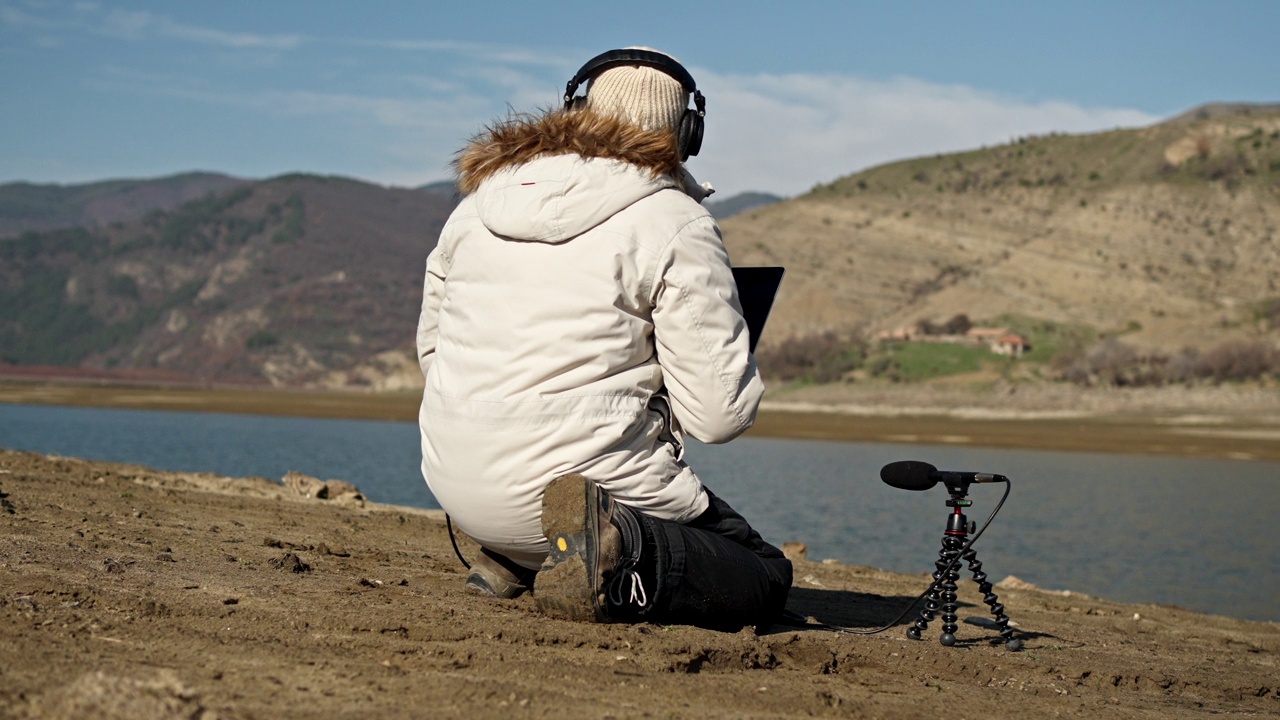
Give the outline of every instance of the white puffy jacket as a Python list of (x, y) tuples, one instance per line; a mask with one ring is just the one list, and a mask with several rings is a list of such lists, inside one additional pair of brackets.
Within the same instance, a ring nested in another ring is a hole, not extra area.
[(618, 159), (547, 154), (492, 172), (454, 211), (428, 260), (417, 342), (426, 387), (420, 412), (423, 476), (440, 504), (467, 536), (530, 567), (536, 567), (548, 549), (540, 528), (540, 499), (548, 482), (563, 473), (578, 472), (598, 482), (621, 502), (662, 518), (685, 522), (704, 512), (708, 501), (697, 476), (682, 460), (682, 432), (708, 443), (727, 442), (751, 426), (763, 391), (720, 232), (713, 218), (669, 175), (658, 175)]

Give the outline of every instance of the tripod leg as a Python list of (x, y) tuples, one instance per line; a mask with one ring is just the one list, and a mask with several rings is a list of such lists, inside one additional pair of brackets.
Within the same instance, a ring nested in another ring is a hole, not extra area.
[(929, 622), (933, 620), (936, 613), (940, 607), (940, 597), (938, 588), (940, 571), (935, 571), (932, 583), (926, 596), (925, 607), (921, 610), (917, 619), (907, 631), (908, 638), (914, 640), (921, 640), (923, 631), (927, 630)]
[(959, 571), (958, 564), (951, 566), (952, 561), (957, 558), (964, 543), (964, 537), (960, 536), (946, 535), (943, 540), (944, 548), (940, 562), (940, 568), (945, 570), (950, 567), (945, 573), (941, 586), (943, 631), (940, 637), (940, 643), (945, 646), (953, 646), (956, 641), (955, 633), (958, 628), (957, 622), (957, 582), (959, 578)]
[(1009, 625), (1009, 618), (1004, 613), (1005, 608), (999, 601), (998, 597), (993, 591), (993, 585), (989, 582), (987, 574), (982, 570), (983, 563), (977, 559), (976, 552), (971, 548), (962, 556), (968, 563), (968, 568), (972, 572), (974, 581), (978, 584), (980, 592), (984, 594), (984, 601), (988, 606), (1000, 630), (1000, 635), (1004, 639), (1007, 650), (1016, 651), (1022, 648), (1022, 640), (1013, 636), (1013, 630)]
[(933, 620), (942, 607), (942, 584), (944, 580), (944, 572), (950, 563), (950, 558), (947, 554), (947, 536), (943, 536), (943, 546), (939, 553), (939, 558), (935, 563), (935, 570), (932, 576), (933, 581), (929, 588), (925, 600), (925, 607), (921, 609), (918, 618), (907, 631), (908, 639), (920, 640), (929, 623)]

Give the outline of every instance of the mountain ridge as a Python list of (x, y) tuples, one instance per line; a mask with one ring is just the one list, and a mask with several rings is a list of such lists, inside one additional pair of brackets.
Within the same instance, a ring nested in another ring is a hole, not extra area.
[(195, 199), (242, 185), (250, 181), (219, 173), (195, 171), (148, 179), (115, 179), (73, 184), (15, 182), (0, 185), (0, 238), (28, 232), (78, 226), (90, 227), (131, 220), (156, 210), (168, 211)]
[[(1080, 338), (1115, 337), (1168, 352), (1245, 337), (1276, 345), (1280, 314), (1259, 309), (1280, 305), (1280, 108), (1209, 103), (1147, 128), (1024, 137), (999, 146), (902, 160), (854, 173), (794, 198), (758, 205), (721, 220), (726, 243), (735, 265), (784, 265), (789, 270), (761, 343), (762, 352), (827, 334), (855, 343), (922, 320), (938, 325), (957, 315), (1018, 328), (1045, 325), (1079, 328)], [(84, 226), (31, 230), (0, 240), (0, 362), (191, 378), (194, 382), (397, 389), (421, 384), (412, 348), (424, 261), (456, 199), (447, 181), (416, 188), (389, 188), (343, 177), (291, 174), (260, 181), (213, 175), (216, 190), (168, 209), (124, 202), (134, 217)], [(95, 183), (103, 193), (134, 192), (144, 180)], [(58, 201), (83, 213), (84, 187), (79, 197)]]
[(130, 368), (177, 372), (202, 382), (266, 382), (277, 386), (317, 384), (393, 389), (414, 381), (417, 370), (410, 349), (420, 301), (422, 267), (454, 202), (448, 197), (406, 189), (390, 189), (343, 178), (289, 175), (244, 185), (126, 223), (27, 234), (0, 243), (0, 361), (24, 365), (56, 365), (108, 370)]

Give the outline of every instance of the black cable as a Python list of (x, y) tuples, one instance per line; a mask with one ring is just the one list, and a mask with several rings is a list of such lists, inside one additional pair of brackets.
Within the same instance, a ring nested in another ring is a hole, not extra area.
[(454, 533), (449, 515), (446, 512), (446, 524), (448, 532), (455, 554), (465, 568), (469, 570), (471, 566), (463, 556), (457, 543)]
[(844, 633), (869, 635), (879, 633), (892, 628), (902, 621), (915, 606), (931, 592), (938, 588), (942, 578), (958, 567), (963, 557), (970, 549), (991, 523), (1007, 498), (1011, 489), (1011, 482), (1005, 478), (1006, 488), (1000, 500), (996, 505), (982, 526), (970, 539), (965, 545), (951, 560), (947, 567), (937, 574), (937, 578), (916, 598), (908, 604), (901, 614), (888, 624), (875, 630), (859, 629), (821, 623), (816, 625), (805, 623), (804, 627), (832, 630)]

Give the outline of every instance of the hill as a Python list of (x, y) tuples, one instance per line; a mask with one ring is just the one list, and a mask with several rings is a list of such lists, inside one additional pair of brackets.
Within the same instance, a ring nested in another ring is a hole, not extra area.
[[(1206, 104), (1152, 127), (1078, 135), (1028, 136), (998, 147), (900, 161), (850, 175), (791, 200), (742, 195), (713, 204), (735, 264), (783, 264), (789, 271), (761, 344), (762, 367), (775, 376), (787, 362), (810, 363), (809, 379), (823, 381), (863, 374), (898, 382), (947, 375), (1071, 377), (1106, 384), (1153, 384), (1142, 378), (1280, 373), (1280, 106)], [(58, 226), (0, 240), (0, 363), (68, 368), (120, 378), (305, 386), (399, 388), (420, 383), (412, 352), (423, 261), (456, 199), (450, 181), (397, 190), (341, 178), (293, 175), (258, 182), (195, 173), (150, 181), (118, 181), (63, 187), (18, 184), (0, 187), (0, 223)], [(941, 345), (877, 350), (876, 334), (919, 323), (946, 328), (958, 317), (1026, 334), (1033, 351), (1017, 366), (983, 350)]]
[(863, 337), (923, 320), (939, 324), (956, 315), (1026, 328), (1071, 326), (1089, 337), (1124, 335), (1127, 342), (1164, 351), (1207, 346), (1230, 337), (1276, 337), (1280, 289), (1280, 106), (1212, 105), (1150, 127), (1087, 134), (1026, 137), (998, 147), (900, 161), (847, 176), (800, 197), (739, 215), (723, 223), (727, 243), (736, 264), (783, 264), (788, 270), (763, 346), (826, 332)]
[(156, 210), (171, 210), (189, 201), (239, 186), (248, 181), (215, 173), (192, 172), (154, 179), (138, 180), (113, 180), (75, 185), (16, 183), (0, 185), (0, 237), (14, 236), (24, 232), (81, 226), (92, 227), (137, 219)]
[(717, 220), (723, 220), (741, 213), (781, 201), (782, 197), (768, 193), (752, 192), (745, 192), (719, 200), (706, 200), (703, 204)]
[(388, 188), (341, 178), (294, 175), (244, 184), (166, 212), (157, 211), (131, 222), (30, 233), (0, 243), (0, 359), (13, 364), (67, 366), (101, 370), (143, 369), (168, 379), (175, 375), (203, 382), (394, 387), (419, 382), (411, 348), (421, 296), (421, 270), (454, 200), (444, 194)]

